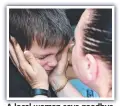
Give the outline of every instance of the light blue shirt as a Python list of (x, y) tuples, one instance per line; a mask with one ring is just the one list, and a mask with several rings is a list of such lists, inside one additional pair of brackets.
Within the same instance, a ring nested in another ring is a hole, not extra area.
[(88, 87), (84, 84), (78, 79), (74, 79), (70, 80), (70, 82), (81, 94), (85, 97), (99, 97), (97, 93)]

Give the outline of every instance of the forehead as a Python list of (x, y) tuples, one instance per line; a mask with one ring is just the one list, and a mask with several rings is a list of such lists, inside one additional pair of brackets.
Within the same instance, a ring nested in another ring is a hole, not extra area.
[(75, 37), (78, 42), (78, 40), (81, 41), (84, 35), (84, 30), (87, 26), (87, 24), (91, 23), (91, 20), (93, 16), (93, 11), (94, 13), (93, 9), (86, 9), (81, 16), (75, 30)]
[(74, 36), (75, 34), (75, 39), (76, 43), (80, 43), (82, 40), (84, 33), (83, 29), (84, 25), (81, 18), (80, 18), (78, 23), (75, 29), (75, 33)]
[(40, 55), (55, 54), (57, 54), (59, 52), (60, 48), (58, 47), (52, 47), (46, 48), (42, 48), (38, 45), (36, 41), (35, 40), (32, 44), (31, 48), (30, 49), (30, 50), (33, 54)]

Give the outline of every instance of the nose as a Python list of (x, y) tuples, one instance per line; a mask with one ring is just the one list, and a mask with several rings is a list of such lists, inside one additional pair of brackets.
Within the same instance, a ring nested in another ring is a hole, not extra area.
[(51, 60), (48, 64), (49, 66), (53, 68), (57, 66), (57, 62), (58, 63), (56, 58), (55, 58), (51, 59)]

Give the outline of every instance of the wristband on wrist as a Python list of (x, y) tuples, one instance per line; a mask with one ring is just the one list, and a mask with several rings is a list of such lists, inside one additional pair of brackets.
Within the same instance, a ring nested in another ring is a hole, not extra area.
[(55, 91), (56, 93), (62, 90), (66, 85), (68, 81), (68, 78), (63, 85), (59, 88), (56, 90)]
[(49, 97), (49, 91), (44, 89), (32, 89), (31, 92), (32, 97), (33, 96), (42, 95)]

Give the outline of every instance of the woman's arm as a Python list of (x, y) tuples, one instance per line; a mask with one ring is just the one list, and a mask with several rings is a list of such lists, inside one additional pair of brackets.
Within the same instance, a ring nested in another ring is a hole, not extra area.
[(71, 85), (73, 84), (70, 84), (67, 78), (66, 73), (67, 72), (65, 72), (68, 67), (68, 53), (69, 45), (63, 50), (61, 59), (58, 64), (57, 66), (51, 74), (50, 73), (49, 79), (50, 83), (52, 86), (54, 90), (55, 92), (56, 90), (57, 96), (62, 97), (82, 97), (82, 95)]
[[(63, 77), (57, 80), (55, 80), (51, 82), (51, 85), (52, 85), (53, 89), (54, 89), (58, 97), (83, 97), (72, 85), (65, 77)], [(60, 88), (60, 89), (59, 89)], [(59, 91), (58, 91), (59, 90)]]

